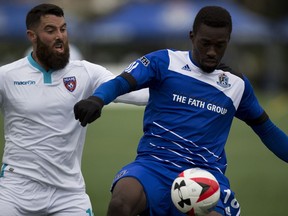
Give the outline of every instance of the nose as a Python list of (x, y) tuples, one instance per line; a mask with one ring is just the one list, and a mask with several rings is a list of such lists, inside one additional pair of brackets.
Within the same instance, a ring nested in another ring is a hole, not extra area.
[(215, 57), (217, 54), (214, 46), (210, 46), (207, 51), (207, 55), (211, 57)]
[(57, 31), (55, 36), (56, 40), (59, 39), (63, 39), (64, 37), (64, 33), (60, 30)]

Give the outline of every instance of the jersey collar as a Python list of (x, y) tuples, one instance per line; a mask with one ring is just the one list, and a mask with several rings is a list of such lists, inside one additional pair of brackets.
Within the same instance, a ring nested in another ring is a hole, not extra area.
[(51, 76), (53, 71), (54, 70), (50, 69), (47, 71), (33, 59), (32, 55), (32, 51), (28, 56), (28, 60), (30, 64), (41, 72), (42, 72), (44, 81), (44, 83), (49, 84), (53, 83), (52, 82), (52, 78)]
[(32, 66), (36, 68), (43, 73), (43, 72), (45, 73), (49, 72), (48, 73), (54, 72), (52, 71), (54, 70), (50, 69), (47, 71), (39, 64), (34, 60), (32, 56), (32, 51), (28, 56), (28, 60)]
[(200, 68), (200, 65), (194, 61), (192, 55), (192, 51), (189, 51), (189, 57), (192, 63), (199, 68)]

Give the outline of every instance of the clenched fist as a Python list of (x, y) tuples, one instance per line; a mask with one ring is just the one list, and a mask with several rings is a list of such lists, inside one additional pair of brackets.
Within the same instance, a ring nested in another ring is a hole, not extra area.
[(95, 96), (91, 96), (86, 99), (80, 101), (76, 103), (74, 107), (74, 111), (75, 119), (80, 121), (82, 126), (84, 127), (88, 124), (91, 123), (101, 116), (101, 111), (104, 105), (104, 104), (103, 100)]

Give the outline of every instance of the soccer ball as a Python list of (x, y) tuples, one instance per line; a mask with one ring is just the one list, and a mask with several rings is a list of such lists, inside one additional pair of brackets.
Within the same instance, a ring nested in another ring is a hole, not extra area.
[(219, 184), (215, 177), (209, 172), (205, 170), (198, 168), (193, 168), (182, 171), (176, 178), (172, 183), (171, 192), (171, 197), (174, 204), (178, 210), (190, 216), (198, 216), (207, 215), (217, 203), (220, 197), (220, 189)]

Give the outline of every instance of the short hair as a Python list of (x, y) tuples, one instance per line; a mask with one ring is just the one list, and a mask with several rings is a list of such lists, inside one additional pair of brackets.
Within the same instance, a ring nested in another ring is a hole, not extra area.
[(230, 35), (232, 31), (232, 21), (230, 13), (225, 9), (219, 6), (207, 6), (200, 9), (200, 10), (197, 14), (194, 21), (193, 26), (193, 32), (196, 34), (201, 24), (204, 24), (211, 27), (226, 27), (229, 29)]
[(30, 29), (38, 25), (40, 22), (41, 17), (48, 14), (50, 15), (54, 15), (60, 17), (64, 17), (64, 12), (61, 8), (56, 5), (52, 4), (40, 4), (31, 9), (28, 13), (26, 17), (26, 28), (29, 29)]

